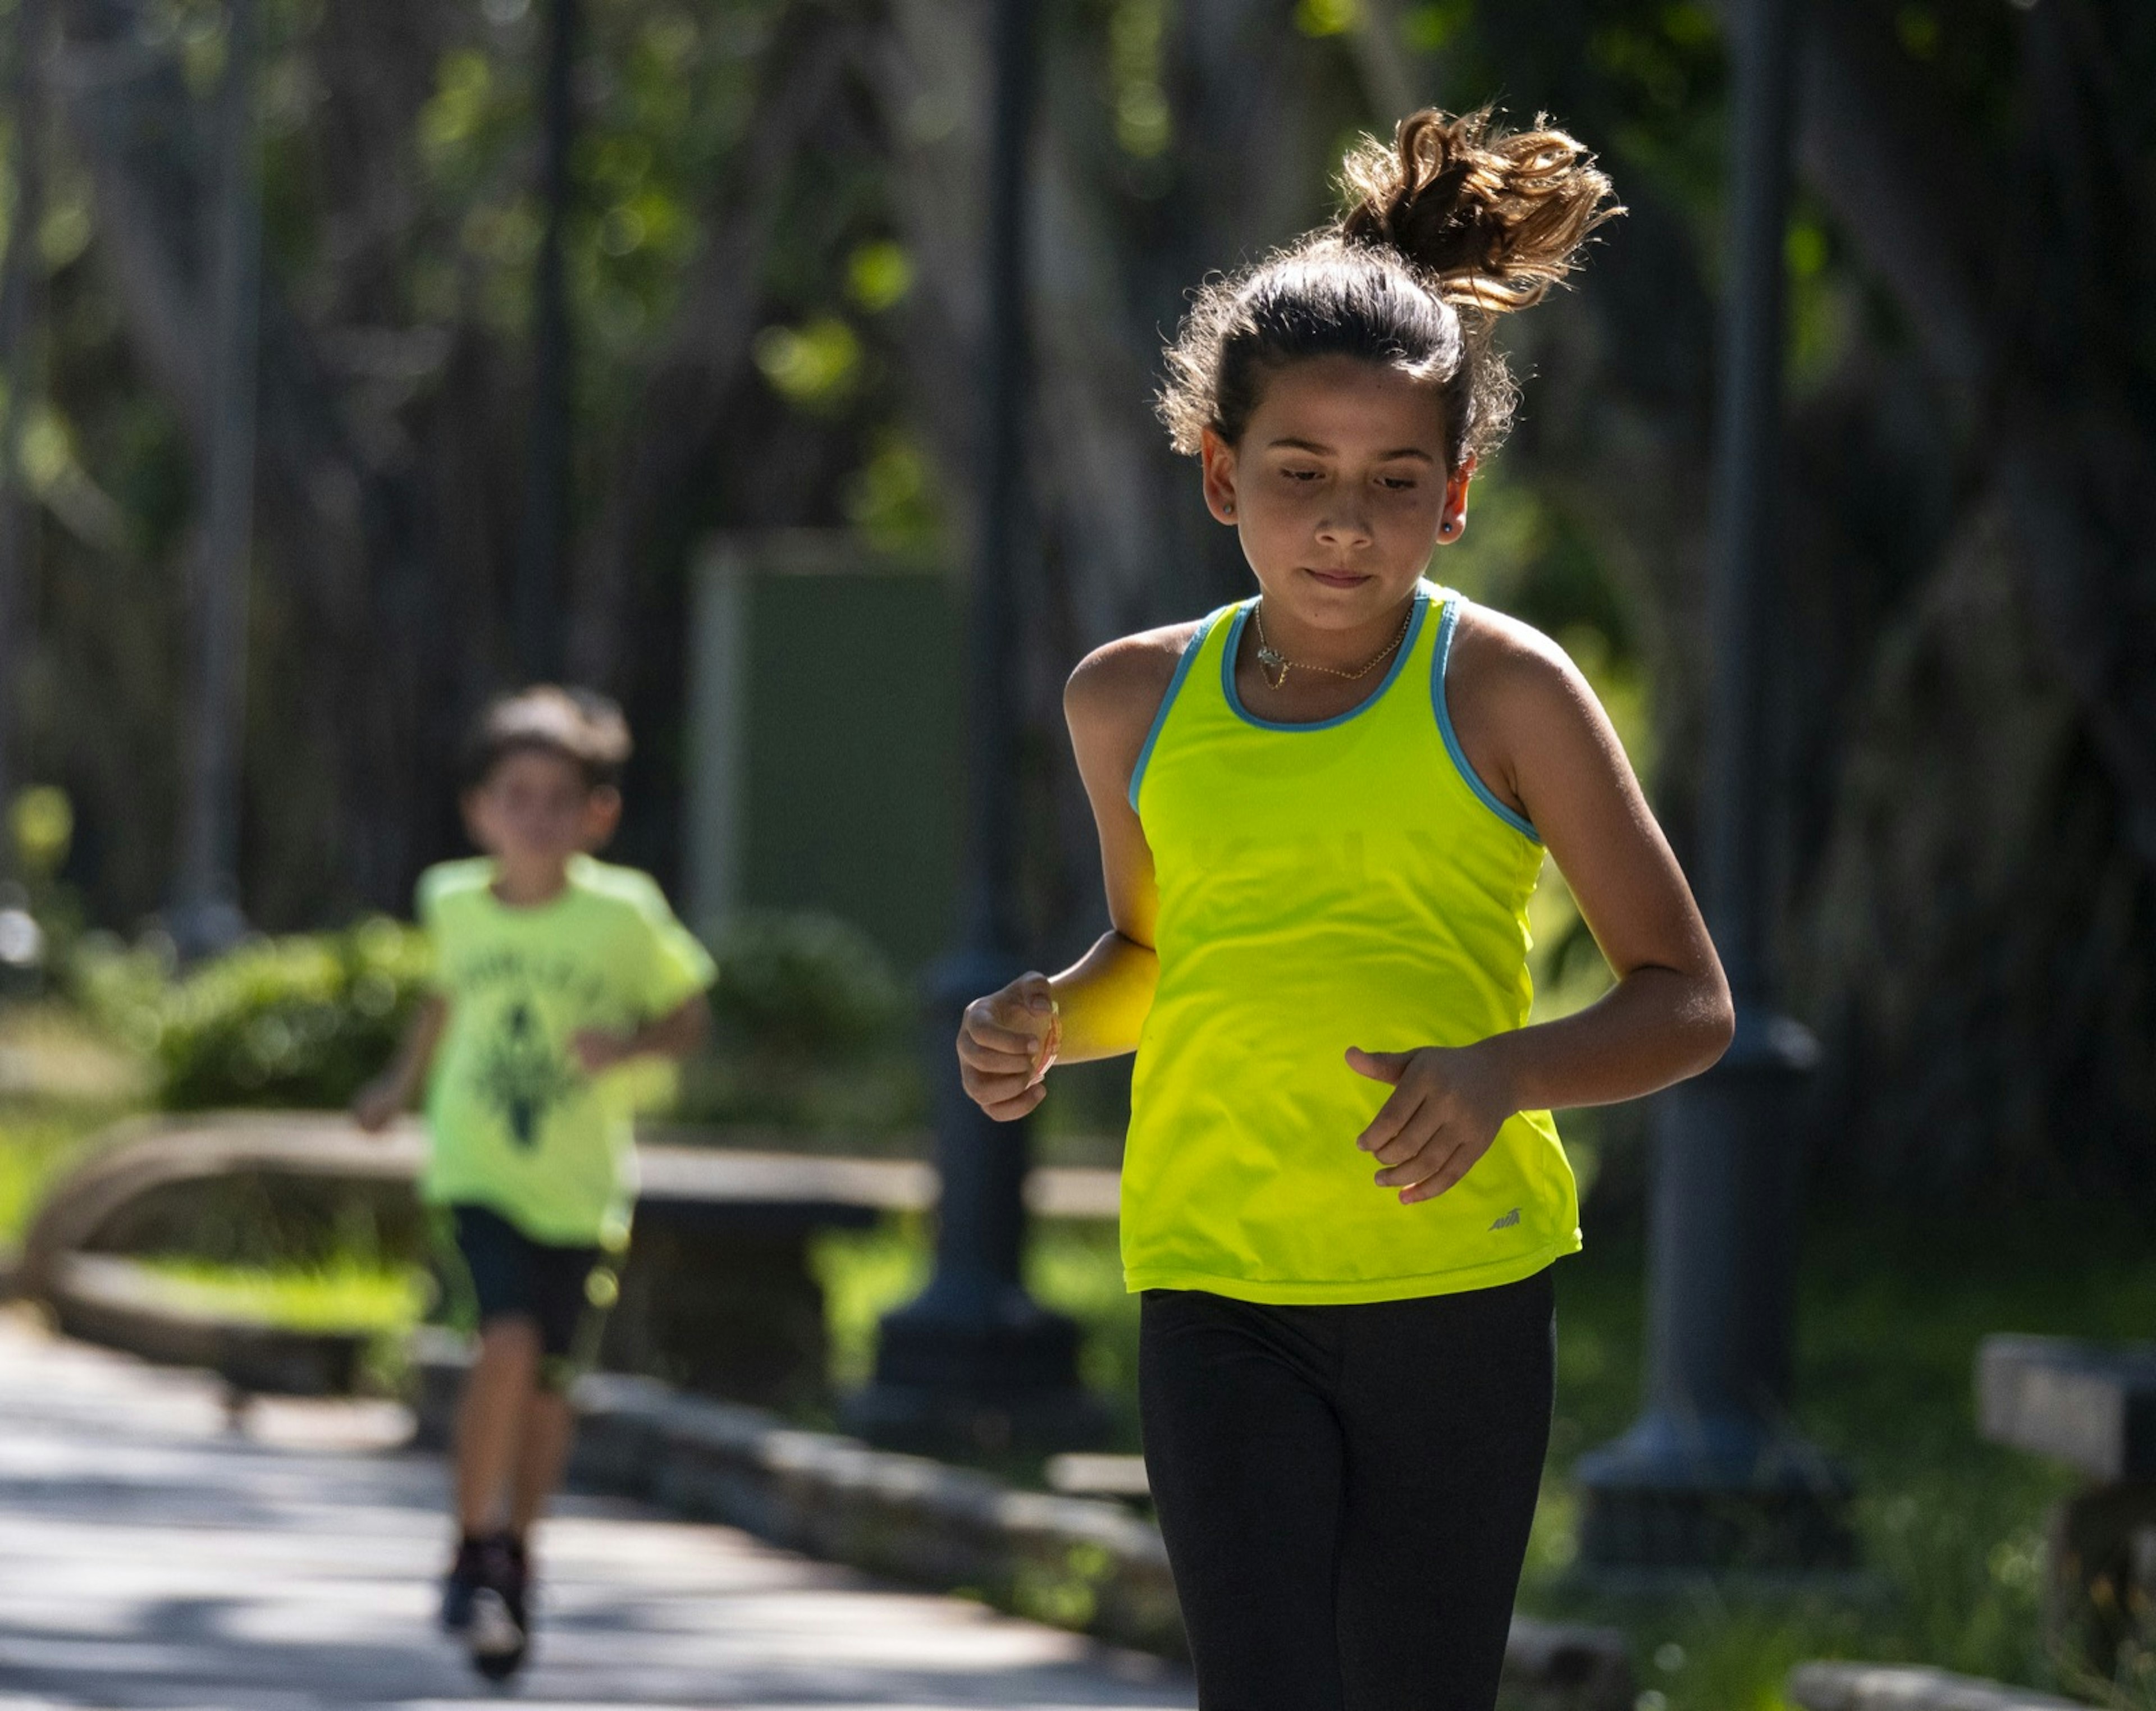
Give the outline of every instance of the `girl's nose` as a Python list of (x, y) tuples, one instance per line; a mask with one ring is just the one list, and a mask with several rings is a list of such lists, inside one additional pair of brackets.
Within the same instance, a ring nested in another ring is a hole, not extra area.
[(1340, 507), (1331, 510), (1318, 521), (1316, 532), (1317, 539), (1329, 545), (1343, 546), (1368, 546), (1372, 540), (1372, 533), (1367, 517), (1358, 507)]

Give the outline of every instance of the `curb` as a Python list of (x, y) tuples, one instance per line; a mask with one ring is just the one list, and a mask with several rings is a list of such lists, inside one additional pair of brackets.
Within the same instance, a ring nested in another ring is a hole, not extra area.
[[(1111, 1502), (1015, 1490), (988, 1474), (790, 1426), (764, 1411), (685, 1395), (648, 1377), (592, 1374), (573, 1392), (579, 1427), (572, 1475), (592, 1488), (644, 1498), (688, 1516), (735, 1525), (786, 1548), (940, 1591), (961, 1591), (1024, 1616), (1172, 1658), (1188, 1657), (1172, 1576), (1158, 1526)], [(1518, 1619), (1508, 1642), (1504, 1684), (1522, 1710), (1630, 1711), (1635, 1691), (1623, 1636), (1616, 1631)], [(444, 1443), (467, 1359), (460, 1339), (425, 1331), (411, 1345), (421, 1442)]]
[(2087, 1711), (2078, 1703), (2027, 1689), (1924, 1667), (1813, 1662), (1798, 1666), (1789, 1677), (1788, 1696), (1804, 1711)]

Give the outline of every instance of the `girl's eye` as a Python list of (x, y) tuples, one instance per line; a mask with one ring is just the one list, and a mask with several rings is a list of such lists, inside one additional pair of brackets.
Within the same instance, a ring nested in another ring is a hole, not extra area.
[(1284, 468), (1281, 472), (1286, 479), (1297, 482), (1309, 482), (1321, 479), (1321, 472), (1314, 469), (1304, 469)]
[(1405, 491), (1413, 490), (1418, 484), (1411, 478), (1387, 477), (1380, 479), (1380, 484), (1389, 489), (1396, 491)]

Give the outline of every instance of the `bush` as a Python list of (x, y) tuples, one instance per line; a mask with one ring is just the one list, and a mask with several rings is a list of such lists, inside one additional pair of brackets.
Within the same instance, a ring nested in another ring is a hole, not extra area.
[(376, 918), (341, 932), (256, 940), (176, 978), (169, 951), (152, 943), (130, 949), (108, 939), (86, 941), (74, 960), (74, 982), (79, 998), (98, 1021), (152, 1060), (159, 1073), (159, 1103), (173, 1111), (229, 1106), (340, 1107), (387, 1063), (421, 992), (429, 958), (423, 935), (391, 920)]
[(910, 1009), (907, 993), (873, 940), (835, 916), (810, 912), (760, 911), (740, 915), (722, 931), (716, 951), (722, 973), (712, 1001), (721, 1029), (753, 1051), (822, 1058), (855, 1055), (891, 1044), (903, 1031)]
[(711, 1001), (717, 1025), (711, 1050), (689, 1068), (681, 1088), (680, 1114), (692, 1120), (846, 1135), (853, 1145), (871, 1144), (874, 1136), (908, 1131), (925, 1118), (926, 1094), (912, 1033), (911, 992), (872, 940), (845, 921), (815, 912), (759, 911), (737, 916), (718, 934), (714, 947), (721, 973)]

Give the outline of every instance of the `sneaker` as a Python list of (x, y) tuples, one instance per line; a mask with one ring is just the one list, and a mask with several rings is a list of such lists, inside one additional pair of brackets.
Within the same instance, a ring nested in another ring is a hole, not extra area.
[(474, 1596), (481, 1583), (487, 1541), (467, 1534), (460, 1540), (453, 1563), (444, 1579), (440, 1611), (440, 1625), (446, 1632), (461, 1633), (469, 1630), (471, 1622)]
[(481, 1552), (480, 1577), (472, 1598), (468, 1637), (473, 1665), (485, 1678), (497, 1682), (507, 1679), (523, 1664), (528, 1645), (528, 1563), (522, 1546), (504, 1534), (486, 1542)]

